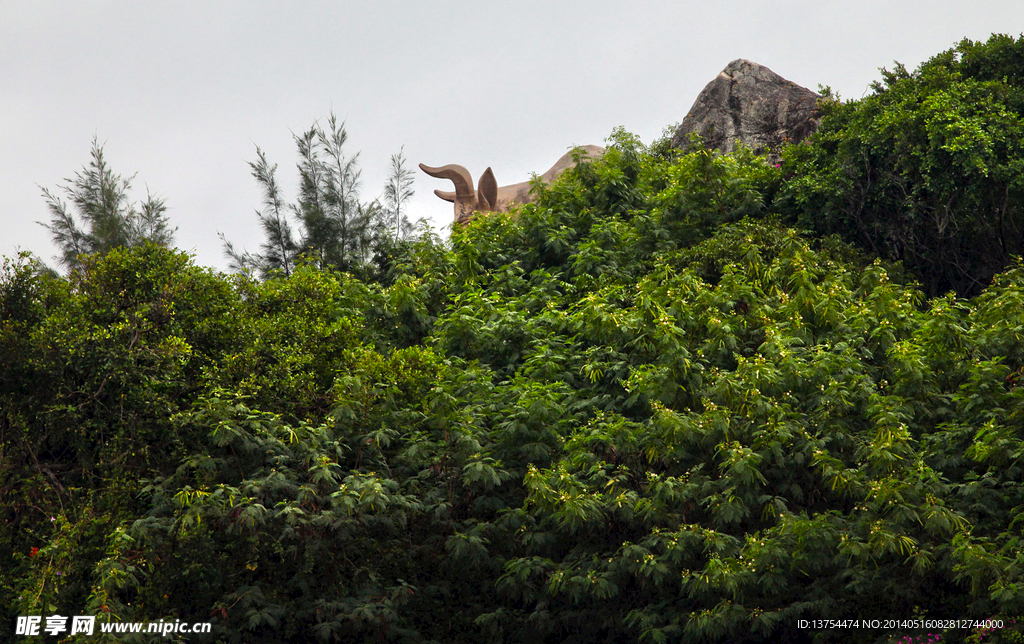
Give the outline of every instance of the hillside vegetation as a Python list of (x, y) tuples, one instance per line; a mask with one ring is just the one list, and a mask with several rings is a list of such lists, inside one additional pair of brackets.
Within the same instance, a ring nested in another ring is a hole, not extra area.
[[(884, 642), (941, 632), (944, 641), (1021, 641), (1011, 619), (1024, 612), (1024, 266), (1021, 262), (1024, 40), (995, 36), (987, 43), (962, 43), (911, 73), (898, 69), (861, 102), (827, 102), (819, 136), (786, 152), (779, 168), (748, 152), (686, 154), (615, 131), (604, 159), (579, 164), (515, 213), (481, 216), (443, 242), (430, 236), (379, 246), (374, 262), (347, 273), (310, 260), (284, 274), (226, 276), (195, 265), (188, 255), (149, 243), (88, 256), (68, 277), (53, 276), (29, 256), (7, 260), (0, 278), (0, 607), (8, 626), (20, 615), (93, 615), (115, 621), (211, 621), (217, 642)], [(895, 619), (1004, 619), (1006, 629), (814, 628), (798, 621)]]

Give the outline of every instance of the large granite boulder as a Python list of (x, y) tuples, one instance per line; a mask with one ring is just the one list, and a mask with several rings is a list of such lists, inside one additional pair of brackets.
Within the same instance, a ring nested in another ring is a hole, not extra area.
[(737, 140), (758, 152), (779, 149), (784, 143), (797, 143), (816, 130), (819, 122), (817, 102), (822, 96), (783, 78), (766, 67), (744, 59), (737, 59), (727, 65), (725, 69), (703, 89), (671, 140), (673, 147), (686, 149), (690, 144), (690, 135), (695, 132), (702, 137), (706, 146), (728, 153), (735, 149)]

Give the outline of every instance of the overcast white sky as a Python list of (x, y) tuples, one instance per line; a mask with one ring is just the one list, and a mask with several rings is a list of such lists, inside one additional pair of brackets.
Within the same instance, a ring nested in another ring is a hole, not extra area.
[[(250, 250), (257, 250), (262, 238), (254, 212), (261, 195), (247, 165), (259, 144), (275, 164), (289, 202), (295, 197), (297, 157), (292, 137), (332, 110), (347, 123), (351, 153), (360, 152), (364, 200), (382, 193), (390, 157), (403, 146), (411, 165), (461, 163), (476, 177), (490, 165), (501, 185), (527, 180), (532, 172), (542, 173), (572, 145), (599, 144), (619, 125), (650, 142), (683, 117), (701, 89), (732, 59), (748, 58), (811, 90), (827, 84), (846, 98), (861, 98), (881, 67), (898, 60), (911, 68), (963, 38), (984, 39), (994, 32), (1018, 35), (1024, 30), (1024, 3), (1019, 0), (755, 1), (467, 1), (149, 2), (61, 2), (0, 0), (0, 255), (29, 249), (50, 263), (56, 252), (39, 221), (49, 221), (39, 186), (55, 188), (88, 163), (91, 139), (97, 136), (114, 171), (126, 176), (137, 172), (133, 197), (142, 200), (148, 189), (166, 199), (178, 246), (195, 254), (198, 264), (226, 268), (217, 231)], [(453, 207), (432, 195), (433, 188), (452, 188), (417, 171), (411, 215), (429, 217), (438, 228), (450, 225)]]

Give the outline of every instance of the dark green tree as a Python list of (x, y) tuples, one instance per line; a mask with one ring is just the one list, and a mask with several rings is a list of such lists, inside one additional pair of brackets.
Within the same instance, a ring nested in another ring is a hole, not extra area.
[(66, 179), (67, 185), (60, 188), (70, 203), (61, 200), (59, 193), (43, 187), (42, 192), (51, 215), (50, 224), (39, 223), (49, 230), (53, 241), (60, 251), (58, 262), (68, 271), (76, 271), (82, 267), (82, 256), (96, 253), (104, 254), (118, 247), (134, 247), (148, 241), (163, 246), (171, 246), (175, 230), (169, 227), (164, 200), (148, 194), (145, 201), (139, 203), (130, 201), (129, 193), (134, 176), (124, 178), (114, 173), (106, 162), (103, 149), (94, 137), (92, 144), (90, 164), (71, 179)]
[(255, 211), (266, 236), (259, 255), (237, 251), (223, 233), (218, 233), (225, 247), (225, 253), (231, 260), (230, 268), (237, 271), (255, 270), (265, 276), (278, 272), (287, 277), (293, 272), (298, 248), (286, 212), (288, 208), (284, 202), (276, 178), (277, 164), (270, 165), (263, 151), (257, 146), (257, 161), (249, 163), (252, 173), (263, 190), (263, 209)]
[[(253, 175), (263, 191), (263, 209), (256, 211), (266, 238), (259, 253), (240, 252), (221, 234), (221, 238), (233, 269), (255, 272), (265, 277), (275, 273), (290, 275), (300, 257), (321, 268), (331, 267), (350, 271), (372, 258), (374, 246), (384, 235), (387, 225), (387, 214), (378, 201), (362, 202), (359, 196), (361, 182), (358, 161), (359, 154), (349, 155), (346, 149), (348, 134), (344, 124), (331, 112), (325, 127), (317, 123), (304, 132), (293, 137), (298, 151), (299, 194), (296, 203), (286, 204), (275, 176), (278, 165), (271, 165), (257, 146), (257, 161), (249, 164)], [(290, 221), (290, 215), (297, 221), (295, 226)]]
[(405, 209), (407, 201), (415, 194), (413, 189), (414, 173), (406, 167), (404, 149), (392, 156), (390, 170), (384, 193), (385, 211), (389, 219), (393, 223), (394, 237), (395, 242), (408, 237), (412, 232), (413, 226), (409, 219)]
[(903, 261), (919, 278), (929, 296), (954, 290), (963, 296), (977, 294), (991, 278), (1024, 251), (1024, 72), (1024, 40), (997, 34), (984, 43), (967, 40), (925, 62), (912, 73), (898, 63), (892, 71), (882, 69), (882, 80), (873, 85), (873, 93), (864, 99), (842, 103), (828, 96), (822, 104), (823, 117), (820, 129), (809, 144), (789, 149), (782, 172), (788, 176), (779, 205), (798, 223), (819, 233), (838, 233), (875, 255)]

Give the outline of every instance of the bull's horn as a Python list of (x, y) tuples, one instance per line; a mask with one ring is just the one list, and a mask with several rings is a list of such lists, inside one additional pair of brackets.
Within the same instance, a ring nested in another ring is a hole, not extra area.
[(491, 168), (489, 166), (479, 179), (477, 190), (478, 203), (481, 211), (492, 211), (496, 209), (497, 205), (497, 196), (498, 186)]
[(468, 170), (461, 165), (451, 164), (436, 168), (420, 163), (419, 168), (429, 175), (437, 178), (448, 179), (452, 181), (455, 187), (455, 197), (467, 197), (471, 198), (474, 194), (471, 176)]

